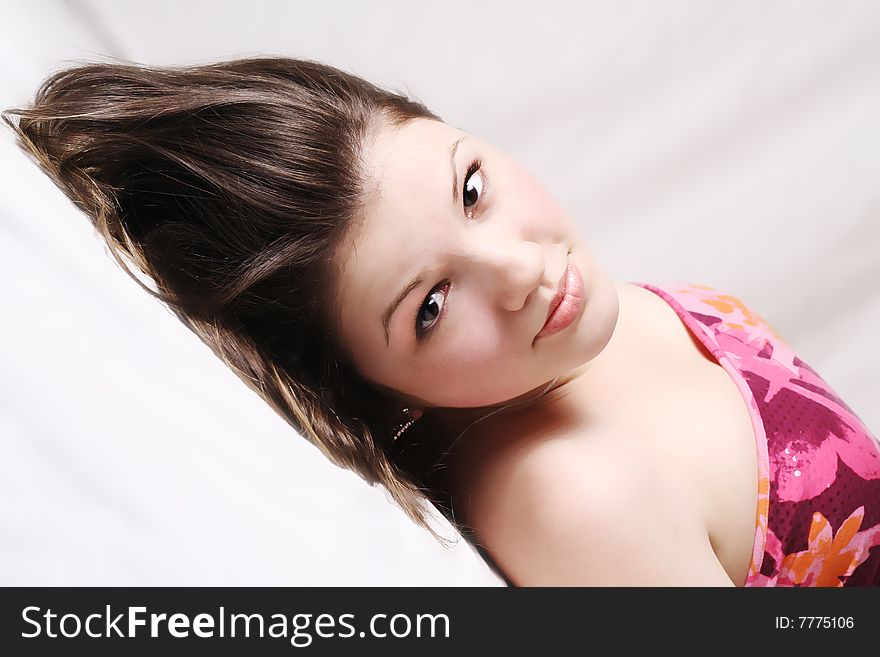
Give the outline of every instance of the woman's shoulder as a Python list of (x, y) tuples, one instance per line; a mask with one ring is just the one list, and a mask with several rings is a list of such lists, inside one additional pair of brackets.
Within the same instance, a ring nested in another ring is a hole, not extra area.
[[(552, 513), (559, 519), (563, 518), (568, 506), (575, 503), (571, 496), (576, 492), (585, 495), (585, 502), (602, 500), (600, 505), (606, 508), (623, 497), (635, 495), (642, 485), (631, 486), (632, 471), (622, 467), (619, 457), (605, 440), (572, 435), (555, 435), (529, 436), (522, 426), (509, 426), (508, 440), (473, 459), (467, 480), (468, 518), (477, 533), (488, 537), (503, 537), (511, 527), (516, 526), (518, 517)], [(498, 426), (494, 430), (504, 432), (504, 426)]]
[[(687, 508), (688, 499), (645, 464), (625, 459), (626, 449), (616, 448), (625, 440), (591, 436), (556, 436), (544, 439), (514, 442), (510, 448), (499, 451), (491, 462), (483, 465), (469, 487), (468, 521), (477, 539), (511, 580), (518, 585), (731, 585), (715, 555), (697, 510)], [(646, 536), (650, 538), (650, 554), (646, 554)]]

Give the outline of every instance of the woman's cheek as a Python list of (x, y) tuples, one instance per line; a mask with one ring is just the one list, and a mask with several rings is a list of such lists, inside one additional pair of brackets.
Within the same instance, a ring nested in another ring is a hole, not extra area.
[(449, 348), (450, 357), (466, 368), (484, 368), (497, 362), (503, 337), (484, 327), (471, 326), (467, 327), (459, 333), (454, 345)]

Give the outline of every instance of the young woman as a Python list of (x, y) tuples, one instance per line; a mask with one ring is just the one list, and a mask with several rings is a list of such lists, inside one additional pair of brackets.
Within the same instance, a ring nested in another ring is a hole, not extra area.
[(405, 512), (430, 532), (425, 501), (435, 504), (508, 583), (518, 585), (637, 585), (835, 586), (880, 584), (880, 448), (875, 438), (839, 397), (760, 317), (734, 296), (700, 285), (657, 285), (611, 281), (569, 216), (529, 173), (499, 149), (442, 121), (424, 105), (322, 63), (265, 56), (196, 67), (154, 68), (132, 64), (87, 64), (55, 73), (42, 84), (31, 107), (4, 112), (21, 145), (91, 220), (123, 269), (133, 264), (152, 285), (140, 284), (172, 309), (238, 376), (334, 463), (385, 487)]

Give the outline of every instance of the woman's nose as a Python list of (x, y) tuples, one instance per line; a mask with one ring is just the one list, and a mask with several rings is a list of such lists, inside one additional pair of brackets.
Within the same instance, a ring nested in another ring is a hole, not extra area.
[(544, 249), (537, 243), (525, 240), (505, 239), (493, 239), (481, 243), (476, 260), (478, 266), (482, 268), (489, 288), (485, 292), (498, 301), (504, 309), (512, 311), (521, 310), (530, 294), (540, 286), (543, 279), (545, 266)]

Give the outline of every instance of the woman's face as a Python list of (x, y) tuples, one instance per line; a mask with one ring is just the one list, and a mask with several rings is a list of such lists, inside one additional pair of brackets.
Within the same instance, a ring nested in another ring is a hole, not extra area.
[[(340, 334), (362, 376), (399, 392), (402, 398), (426, 407), (475, 407), (496, 404), (528, 393), (599, 355), (611, 337), (618, 316), (618, 298), (613, 284), (587, 250), (570, 218), (534, 177), (510, 157), (487, 143), (442, 122), (419, 119), (396, 129), (384, 126), (374, 131), (364, 148), (366, 194), (363, 221), (355, 227), (340, 252), (337, 297)], [(570, 260), (579, 267), (585, 286), (585, 300), (575, 321), (564, 329), (536, 340)]]

